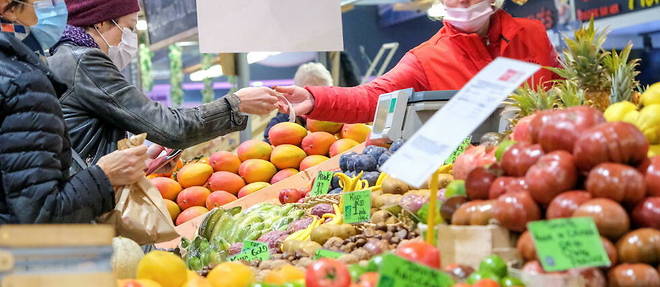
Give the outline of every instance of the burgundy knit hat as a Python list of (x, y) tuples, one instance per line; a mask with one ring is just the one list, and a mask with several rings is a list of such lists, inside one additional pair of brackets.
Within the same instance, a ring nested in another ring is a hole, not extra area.
[(68, 11), (68, 24), (73, 26), (84, 27), (89, 26), (109, 20), (116, 19), (129, 14), (137, 12), (140, 10), (138, 0), (65, 0)]

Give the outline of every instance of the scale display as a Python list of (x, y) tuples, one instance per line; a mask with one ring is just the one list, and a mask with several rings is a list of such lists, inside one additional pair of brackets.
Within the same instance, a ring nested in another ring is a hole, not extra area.
[(372, 128), (371, 139), (386, 139), (395, 140), (400, 138), (402, 134), (402, 130), (408, 101), (414, 91), (411, 87), (410, 89), (401, 90), (386, 94), (380, 95), (377, 105)]

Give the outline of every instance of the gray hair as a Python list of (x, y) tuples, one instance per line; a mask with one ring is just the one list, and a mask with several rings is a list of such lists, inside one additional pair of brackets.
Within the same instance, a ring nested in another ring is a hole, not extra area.
[(301, 87), (308, 86), (333, 86), (333, 81), (332, 77), (330, 73), (322, 64), (318, 63), (308, 63), (300, 66), (297, 71), (294, 77), (294, 84)]

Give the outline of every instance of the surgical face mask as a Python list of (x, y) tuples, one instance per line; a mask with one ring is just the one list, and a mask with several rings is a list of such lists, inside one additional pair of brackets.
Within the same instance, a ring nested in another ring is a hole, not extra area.
[(29, 27), (30, 32), (40, 44), (41, 48), (45, 50), (50, 48), (56, 44), (60, 39), (66, 27), (68, 12), (64, 0), (44, 0), (35, 2), (31, 4), (23, 1), (13, 0), (16, 2), (26, 5), (32, 5), (39, 22), (35, 25)]
[(451, 25), (464, 32), (469, 33), (474, 33), (486, 25), (490, 17), (495, 11), (491, 5), (490, 1), (486, 0), (466, 8), (453, 8), (445, 7), (445, 13), (444, 20), (451, 24)]
[(112, 46), (98, 30), (99, 34), (108, 46), (108, 56), (113, 62), (120, 71), (130, 64), (131, 60), (136, 56), (138, 49), (138, 37), (136, 33), (127, 28), (123, 28), (120, 26), (113, 20), (113, 22), (122, 32), (122, 38), (120, 43), (116, 46)]

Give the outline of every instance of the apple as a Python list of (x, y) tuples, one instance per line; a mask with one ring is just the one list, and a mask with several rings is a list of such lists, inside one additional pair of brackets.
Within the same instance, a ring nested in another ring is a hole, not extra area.
[(571, 217), (575, 210), (583, 203), (591, 199), (591, 194), (585, 191), (569, 191), (560, 194), (552, 200), (546, 212), (547, 219), (566, 218)]
[(660, 229), (660, 197), (648, 197), (636, 205), (637, 206), (633, 209), (632, 216), (633, 222), (640, 227), (649, 227), (657, 229)]
[(646, 193), (645, 181), (643, 175), (636, 169), (626, 165), (614, 163), (602, 163), (593, 168), (589, 173), (586, 183), (587, 191), (595, 198), (609, 198), (616, 201), (631, 205), (635, 204), (643, 199)]
[(479, 200), (488, 199), (488, 195), (490, 187), (497, 177), (497, 174), (492, 170), (488, 168), (482, 166), (473, 169), (468, 175), (465, 181), (466, 190), (468, 197), (472, 200)]
[(502, 156), (501, 165), (506, 174), (510, 176), (519, 177), (525, 176), (527, 170), (539, 160), (544, 153), (540, 145), (534, 145), (522, 142), (513, 145), (506, 150)]
[(510, 230), (520, 232), (524, 231), (528, 222), (538, 220), (542, 217), (538, 206), (528, 192), (511, 192), (501, 196), (496, 200), (492, 210), (494, 217), (501, 225)]
[(280, 203), (284, 204), (289, 203), (294, 203), (298, 202), (303, 198), (304, 198), (306, 194), (305, 192), (298, 189), (284, 189), (279, 192), (279, 199)]
[(532, 197), (537, 202), (544, 205), (549, 204), (556, 196), (565, 191), (571, 190), (575, 187), (577, 180), (577, 172), (574, 159), (572, 155), (565, 151), (555, 151), (541, 157), (527, 172), (525, 179)]
[(592, 217), (601, 235), (611, 240), (616, 240), (628, 231), (630, 227), (629, 216), (619, 203), (607, 198), (598, 198), (596, 199), (592, 199), (584, 203), (573, 213), (573, 217)]

